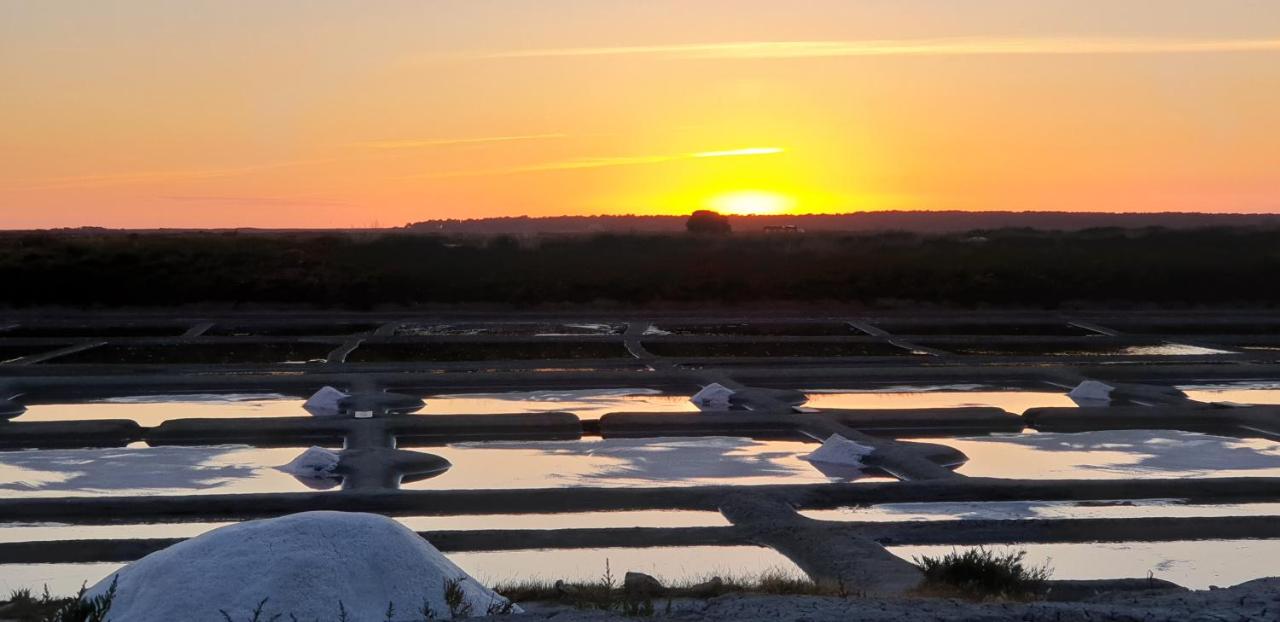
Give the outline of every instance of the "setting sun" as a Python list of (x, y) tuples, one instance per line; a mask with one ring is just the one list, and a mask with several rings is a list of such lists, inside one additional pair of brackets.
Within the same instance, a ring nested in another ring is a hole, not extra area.
[(721, 213), (737, 215), (759, 215), (780, 214), (791, 210), (795, 204), (794, 199), (777, 193), (758, 191), (741, 191), (716, 196), (709, 201), (710, 208)]

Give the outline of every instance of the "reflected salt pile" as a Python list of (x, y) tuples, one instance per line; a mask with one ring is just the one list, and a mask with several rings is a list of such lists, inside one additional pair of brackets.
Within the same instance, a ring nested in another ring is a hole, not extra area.
[(275, 468), (295, 458), (305, 448), (252, 448), (244, 446), (209, 446), (205, 447), (138, 447), (103, 449), (34, 450), (0, 452), (0, 498), (81, 496), (215, 494), (305, 491), (305, 487), (292, 476)]
[(559, 578), (569, 582), (598, 582), (605, 572), (606, 563), (616, 578), (628, 571), (645, 572), (665, 583), (702, 580), (715, 576), (757, 576), (765, 572), (775, 570), (798, 577), (806, 576), (793, 562), (770, 548), (747, 546), (691, 546), (679, 547), (533, 550), (449, 554), (450, 559), (480, 581), (489, 585), (540, 579), (553, 582)]
[(1000, 408), (1008, 412), (1020, 414), (1033, 407), (1070, 407), (1076, 405), (1063, 391), (1043, 390), (1004, 390), (984, 385), (961, 385), (892, 386), (869, 389), (804, 389), (809, 398), (804, 407), (816, 409), (884, 409), (949, 408), (983, 406)]
[(1071, 478), (1094, 479), (1257, 476), (1271, 477), (1280, 476), (1280, 444), (1270, 440), (1228, 437), (1169, 430), (1112, 430), (1078, 433), (1048, 433), (995, 435), (984, 437), (925, 439), (918, 440), (948, 445), (965, 453), (971, 460), (956, 470), (968, 476), (1040, 479)]
[[(1053, 570), (1052, 579), (1104, 579), (1146, 577), (1150, 573), (1156, 579), (1167, 580), (1192, 589), (1206, 589), (1212, 586), (1230, 586), (1261, 577), (1276, 576), (1275, 560), (1280, 554), (1280, 540), (1207, 540), (1197, 541), (1138, 543), (1020, 544), (1015, 549), (1027, 551), (1026, 563), (1033, 565), (1049, 564)], [(920, 555), (941, 556), (955, 549), (950, 546), (894, 546), (889, 549), (896, 555), (908, 560)], [(1006, 547), (990, 547), (1002, 552)]]
[(118, 419), (133, 420), (143, 426), (154, 427), (170, 419), (191, 418), (291, 417), (309, 416), (302, 408), (303, 400), (275, 393), (247, 393), (243, 394), (208, 394), (150, 395), (117, 397), (78, 403), (50, 404), (33, 405), (16, 420), (21, 422)]
[(608, 389), (450, 394), (426, 397), (427, 405), (418, 414), (494, 414), (568, 411), (584, 419), (594, 419), (611, 412), (696, 412), (698, 408), (689, 402), (687, 396), (666, 394), (659, 390), (638, 388), (612, 388)]
[(852, 507), (827, 510), (803, 510), (800, 514), (818, 520), (853, 522), (875, 522), (968, 520), (999, 520), (1116, 518), (1254, 516), (1271, 516), (1280, 514), (1280, 503), (1201, 505), (1183, 503), (1178, 500), (1165, 499), (1104, 502), (1062, 502), (1028, 501), (917, 503), (885, 504), (867, 507)]
[[(585, 486), (612, 487), (647, 486), (742, 485), (822, 483), (841, 480), (827, 477), (799, 457), (813, 450), (815, 445), (792, 441), (763, 441), (732, 437), (609, 439), (554, 442), (490, 442), (457, 444), (430, 450), (455, 464), (449, 472), (428, 481), (406, 484), (404, 488), (449, 489), (531, 488)], [(858, 481), (890, 481), (886, 478), (865, 478)]]
[(1144, 346), (1129, 346), (1120, 350), (1119, 354), (1139, 356), (1188, 356), (1234, 354), (1232, 351), (1177, 343), (1164, 343), (1164, 344)]
[(1280, 405), (1280, 382), (1241, 382), (1237, 383), (1179, 385), (1177, 388), (1183, 391), (1190, 399), (1209, 403), (1226, 402), (1237, 404), (1262, 405)]

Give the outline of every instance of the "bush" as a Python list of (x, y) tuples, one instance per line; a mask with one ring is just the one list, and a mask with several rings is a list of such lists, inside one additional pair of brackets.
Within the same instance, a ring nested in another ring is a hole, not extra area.
[(940, 558), (923, 556), (912, 560), (924, 571), (925, 579), (920, 591), (928, 593), (959, 596), (976, 599), (995, 598), (1026, 599), (1039, 595), (1051, 573), (1049, 566), (1031, 567), (1024, 564), (1026, 552), (1022, 550), (997, 553), (980, 547), (962, 552), (951, 552)]

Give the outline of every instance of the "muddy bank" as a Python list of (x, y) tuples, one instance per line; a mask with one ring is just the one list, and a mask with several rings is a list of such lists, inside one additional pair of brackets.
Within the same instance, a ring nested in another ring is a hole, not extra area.
[[(665, 601), (655, 602), (655, 620), (767, 622), (802, 620), (809, 622), (844, 622), (850, 620), (865, 622), (965, 621), (979, 620), (992, 622), (1015, 621), (1078, 622), (1105, 620), (1140, 620), (1144, 622), (1183, 622), (1205, 620), (1276, 620), (1280, 615), (1280, 578), (1256, 580), (1226, 589), (1195, 591), (1114, 592), (1091, 597), (1081, 601), (1018, 603), (1006, 602), (974, 603), (949, 599), (903, 598), (844, 598), (803, 596), (730, 595), (712, 599), (672, 602), (669, 612)], [(578, 610), (568, 606), (527, 604), (522, 620), (555, 620), (565, 622), (632, 619), (619, 614)]]

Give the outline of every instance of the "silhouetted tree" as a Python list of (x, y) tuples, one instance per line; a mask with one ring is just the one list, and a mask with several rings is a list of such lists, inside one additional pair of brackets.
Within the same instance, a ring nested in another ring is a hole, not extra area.
[(693, 213), (686, 222), (686, 228), (688, 232), (695, 234), (725, 235), (731, 233), (731, 226), (727, 217), (714, 211), (706, 210), (698, 210)]

